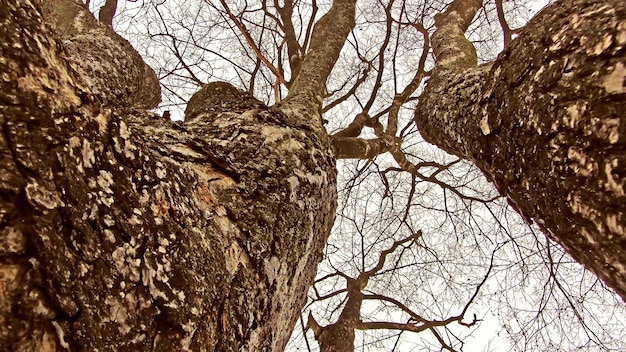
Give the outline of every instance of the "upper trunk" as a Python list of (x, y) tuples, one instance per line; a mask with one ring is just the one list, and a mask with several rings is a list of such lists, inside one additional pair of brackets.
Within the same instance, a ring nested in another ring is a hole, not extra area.
[[(0, 14), (1, 76), (0, 86), (0, 181), (0, 346), (12, 351), (33, 350), (177, 350), (282, 351), (302, 308), (333, 221), (336, 200), (334, 160), (328, 137), (288, 113), (268, 106), (226, 84), (207, 84), (190, 102), (189, 116), (193, 123), (177, 124), (140, 110), (154, 93), (149, 86), (134, 90), (143, 74), (155, 75), (140, 63), (137, 71), (129, 71), (134, 52), (121, 52), (129, 48), (111, 30), (98, 27), (60, 45), (31, 1), (7, 1)], [(87, 53), (86, 63), (76, 57)]]
[(314, 27), (308, 52), (305, 56), (298, 74), (293, 81), (290, 87), (288, 96), (280, 104), (282, 110), (294, 112), (303, 115), (303, 123), (307, 123), (320, 133), (325, 133), (322, 123), (321, 108), (325, 94), (326, 82), (338, 58), (347, 37), (355, 25), (355, 18), (356, 0), (334, 0), (331, 9), (316, 23)]
[(345, 277), (347, 282), (346, 297), (346, 303), (341, 309), (341, 313), (335, 323), (324, 326), (320, 326), (311, 313), (308, 318), (307, 328), (311, 328), (318, 343), (320, 348), (320, 352), (354, 352), (355, 329), (361, 321), (361, 308), (363, 300), (363, 293), (360, 291), (366, 286), (359, 280)]
[(450, 153), (472, 160), (526, 219), (533, 219), (577, 260), (596, 274), (626, 300), (626, 201), (625, 190), (626, 162), (626, 7), (625, 1), (565, 0), (549, 6), (533, 19), (495, 62), (460, 72), (448, 69), (437, 69), (420, 100), (415, 120), (424, 138)]

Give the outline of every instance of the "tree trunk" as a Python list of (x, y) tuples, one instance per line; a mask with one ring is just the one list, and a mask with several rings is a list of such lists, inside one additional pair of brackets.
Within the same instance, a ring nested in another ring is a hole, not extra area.
[[(158, 80), (129, 44), (99, 23), (73, 0), (47, 2), (7, 0), (0, 14), (0, 157), (0, 346), (10, 351), (67, 350), (241, 350), (258, 351), (283, 350), (310, 286), (333, 220), (336, 201), (334, 158), (318, 112), (324, 85), (354, 20), (354, 0), (336, 0), (330, 12), (316, 25), (309, 52), (286, 100), (272, 108), (222, 82), (206, 85), (189, 103), (187, 124), (172, 123), (142, 109), (154, 107), (158, 99)], [(570, 0), (544, 10), (493, 64), (459, 72), (440, 65), (421, 99), (415, 118), (425, 138), (450, 152), (473, 160), (524, 215), (535, 220), (576, 258), (626, 298), (626, 231), (624, 182), (626, 160), (623, 115), (626, 110), (626, 5), (620, 0), (602, 2)], [(471, 53), (460, 62), (458, 67), (474, 64)]]
[(363, 294), (361, 291), (365, 286), (367, 280), (362, 281), (358, 279), (353, 279), (345, 276), (347, 282), (346, 297), (346, 303), (341, 309), (341, 313), (335, 323), (321, 327), (314, 318), (311, 313), (308, 318), (307, 329), (311, 328), (318, 343), (321, 352), (354, 352), (355, 329), (361, 321), (361, 308), (363, 300)]
[(626, 3), (622, 1), (568, 0), (549, 6), (533, 19), (495, 62), (463, 71), (446, 66), (436, 69), (421, 99), (414, 118), (424, 138), (450, 153), (472, 160), (527, 220), (535, 220), (548, 235), (559, 243), (577, 260), (601, 278), (626, 300), (626, 201), (625, 190), (626, 166)]
[(68, 17), (72, 20), (96, 21), (66, 1), (40, 14), (37, 2), (5, 0), (0, 16), (0, 125), (0, 156), (0, 346), (2, 351), (116, 351), (127, 350), (184, 351), (281, 351), (288, 341), (314, 275), (333, 222), (336, 199), (334, 158), (328, 137), (295, 114), (297, 103), (287, 112), (268, 106), (224, 83), (207, 84), (190, 102), (188, 112), (193, 123), (174, 123), (142, 110), (155, 104), (149, 97), (159, 96), (154, 73), (141, 62), (133, 62), (136, 53), (109, 28), (99, 25), (70, 25), (79, 35), (66, 37), (61, 46), (44, 22), (60, 29), (48, 15), (65, 5), (80, 15)]

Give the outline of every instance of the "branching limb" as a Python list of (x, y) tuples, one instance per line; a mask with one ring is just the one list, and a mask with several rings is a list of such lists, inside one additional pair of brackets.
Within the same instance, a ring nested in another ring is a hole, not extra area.
[(375, 267), (359, 275), (359, 281), (366, 282), (370, 278), (377, 273), (382, 269), (387, 258), (389, 254), (393, 253), (398, 247), (408, 242), (413, 242), (423, 235), (421, 230), (401, 240), (396, 241), (387, 249), (381, 252), (379, 259)]
[(354, 95), (359, 87), (366, 81), (372, 68), (371, 62), (365, 61), (363, 58), (362, 61), (366, 63), (367, 67), (363, 71), (360, 77), (358, 77), (355, 83), (350, 90), (340, 97), (325, 106), (322, 111), (326, 112), (330, 110), (334, 107), (345, 101), (349, 97)]
[(432, 47), (437, 60), (437, 68), (449, 70), (460, 71), (477, 65), (477, 58), (476, 51), (473, 45), (464, 35), (472, 20), (482, 5), (482, 0), (456, 0), (449, 5), (446, 11), (435, 16), (435, 23), (438, 28), (434, 33), (432, 37)]
[(105, 5), (100, 8), (99, 15), (99, 20), (104, 24), (112, 27), (112, 22), (116, 12), (117, 6), (117, 0), (106, 0), (106, 1)]
[(262, 53), (250, 35), (248, 31), (241, 21), (233, 14), (229, 7), (224, 0), (220, 0), (220, 2), (224, 8), (228, 15), (235, 25), (239, 30), (244, 37), (249, 46), (251, 47), (255, 54), (272, 72), (279, 80), (283, 84), (287, 83), (279, 71)]
[(366, 125), (369, 119), (366, 113), (358, 114), (350, 125), (343, 130), (332, 135), (333, 138), (344, 137), (358, 137), (363, 129)]
[(335, 151), (335, 157), (338, 159), (354, 158), (363, 159), (371, 159), (378, 155), (386, 152), (390, 150), (393, 144), (393, 142), (386, 139), (387, 138), (366, 139), (351, 137), (333, 137), (332, 140), (333, 147)]
[(312, 113), (320, 114), (327, 78), (330, 74), (337, 60), (347, 38), (355, 24), (356, 0), (335, 0), (330, 10), (314, 26), (308, 51), (303, 60), (300, 72), (291, 85), (288, 96), (282, 101), (287, 104), (280, 104), (284, 107), (291, 105)]
[(386, 133), (391, 136), (395, 136), (398, 128), (398, 114), (401, 106), (407, 102), (410, 97), (415, 91), (426, 75), (425, 66), (429, 51), (430, 45), (430, 41), (428, 32), (420, 23), (415, 23), (411, 25), (422, 34), (424, 42), (417, 70), (414, 77), (401, 93), (395, 96), (389, 111)]
[(502, 3), (502, 0), (495, 0), (497, 12), (499, 22), (503, 32), (504, 40), (504, 47), (507, 47), (510, 42), (512, 39), (512, 35), (514, 32), (509, 26), (504, 15), (504, 11)]
[(274, 4), (282, 20), (282, 27), (284, 34), (284, 39), (287, 46), (287, 50), (291, 73), (291, 81), (293, 82), (295, 78), (299, 74), (302, 62), (302, 51), (297, 38), (292, 20), (293, 8), (293, 3), (289, 0), (285, 1), (283, 6), (280, 6), (278, 0), (274, 0)]

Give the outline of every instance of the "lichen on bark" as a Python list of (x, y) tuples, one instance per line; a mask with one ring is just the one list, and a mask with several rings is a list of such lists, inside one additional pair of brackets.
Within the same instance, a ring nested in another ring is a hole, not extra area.
[[(232, 102), (221, 96), (219, 110), (208, 107), (214, 85), (208, 85), (196, 99), (202, 107), (195, 123), (174, 123), (142, 110), (133, 93), (129, 99), (117, 95), (117, 83), (107, 86), (106, 75), (76, 68), (72, 50), (60, 44), (41, 18), (37, 3), (10, 1), (0, 16), (2, 53), (0, 67), (3, 73), (0, 90), (0, 154), (3, 158), (0, 168), (0, 232), (7, 237), (0, 244), (0, 345), (12, 350), (281, 350), (287, 342), (312, 279), (333, 221), (336, 194), (334, 160), (327, 135), (314, 132), (299, 118), (267, 106), (237, 90), (230, 90)], [(116, 66), (116, 56), (99, 55), (95, 45), (93, 55)], [(110, 79), (119, 83), (121, 72), (112, 68)]]
[(133, 48), (129, 42), (113, 31), (111, 27), (97, 21), (88, 10), (86, 5), (74, 0), (57, 0), (41, 2), (42, 13), (63, 50), (59, 53), (71, 68), (79, 86), (82, 89), (90, 92), (89, 99), (99, 99), (103, 105), (123, 107), (133, 107), (147, 109), (155, 108), (160, 101), (160, 86), (155, 73), (143, 60), (137, 51)]
[(619, 294), (626, 299), (626, 203), (624, 178), (626, 161), (625, 125), (623, 113), (626, 109), (625, 73), (622, 64), (626, 59), (626, 5), (621, 1), (600, 2), (583, 0), (564, 0), (549, 6), (536, 16), (494, 62), (460, 72), (442, 70), (433, 75), (416, 111), (415, 120), (424, 138), (451, 153), (472, 160), (510, 201), (523, 217), (536, 222), (577, 260), (601, 278)]

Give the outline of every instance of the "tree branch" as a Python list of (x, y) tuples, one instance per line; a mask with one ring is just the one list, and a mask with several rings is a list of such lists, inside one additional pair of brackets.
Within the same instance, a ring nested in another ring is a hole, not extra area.
[(327, 79), (339, 57), (340, 52), (348, 36), (355, 24), (355, 0), (334, 0), (331, 8), (314, 26), (308, 51), (304, 58), (300, 72), (291, 86), (288, 95), (280, 104), (281, 108), (298, 109), (303, 110), (309, 119), (316, 116), (316, 122), (321, 128), (321, 108)]
[(229, 7), (224, 0), (220, 0), (220, 2), (226, 11), (229, 17), (234, 23), (244, 37), (249, 46), (251, 47), (255, 54), (272, 72), (278, 79), (282, 84), (287, 84), (287, 83), (279, 71), (261, 52), (250, 35), (248, 31), (243, 24), (237, 18), (231, 11)]
[(503, 32), (504, 42), (504, 47), (506, 48), (510, 42), (512, 38), (512, 35), (514, 32), (509, 26), (506, 20), (502, 3), (502, 0), (495, 0), (496, 7), (497, 11), (498, 19), (499, 22)]
[(274, 0), (274, 4), (281, 18), (283, 26), (282, 27), (285, 36), (284, 39), (287, 45), (288, 61), (290, 65), (291, 73), (291, 81), (292, 83), (299, 74), (302, 62), (302, 56), (301, 48), (296, 37), (295, 31), (292, 20), (293, 8), (293, 4), (291, 0), (285, 1), (282, 7), (279, 5), (278, 0)]
[(116, 12), (117, 8), (117, 0), (106, 0), (106, 1), (105, 5), (100, 8), (99, 13), (99, 21), (108, 26), (112, 27), (112, 22)]
[(482, 5), (482, 0), (456, 0), (449, 5), (446, 11), (435, 16), (435, 22), (437, 29), (433, 34), (432, 39), (433, 49), (437, 62), (437, 68), (457, 71), (461, 71), (467, 68), (476, 66), (477, 62), (476, 50), (472, 44), (464, 35), (472, 20)]

